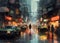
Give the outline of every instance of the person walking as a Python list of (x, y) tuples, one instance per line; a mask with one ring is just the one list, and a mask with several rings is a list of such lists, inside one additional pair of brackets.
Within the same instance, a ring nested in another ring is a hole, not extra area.
[(31, 29), (31, 24), (29, 24), (29, 29)]
[(52, 24), (51, 28), (52, 36), (52, 43), (54, 43), (53, 39), (54, 35), (54, 26)]
[(30, 23), (29, 26), (30, 32), (29, 36), (31, 36), (31, 27), (32, 27)]
[(54, 26), (52, 24), (51, 28), (51, 32), (54, 33)]
[(48, 25), (48, 39), (50, 39), (50, 25)]

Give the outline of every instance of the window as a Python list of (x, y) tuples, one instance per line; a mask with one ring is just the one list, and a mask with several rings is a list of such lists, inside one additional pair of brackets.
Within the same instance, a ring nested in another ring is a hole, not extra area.
[(3, 6), (7, 6), (8, 0), (0, 0), (0, 7)]

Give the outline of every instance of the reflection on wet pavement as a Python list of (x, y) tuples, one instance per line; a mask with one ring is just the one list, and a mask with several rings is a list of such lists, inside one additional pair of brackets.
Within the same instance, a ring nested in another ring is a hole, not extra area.
[[(52, 43), (55, 42), (53, 43), (58, 43), (60, 42), (56, 40), (58, 39), (56, 35), (54, 33), (54, 37), (53, 42), (51, 38), (47, 38), (47, 34), (45, 35), (46, 34), (43, 35), (39, 34), (39, 36), (37, 32), (37, 35), (32, 29), (33, 33), (32, 32), (30, 36), (29, 34), (24, 34), (24, 35), (17, 38), (18, 39), (8, 40), (0, 40), (0, 43)], [(50, 35), (51, 37), (51, 32)]]

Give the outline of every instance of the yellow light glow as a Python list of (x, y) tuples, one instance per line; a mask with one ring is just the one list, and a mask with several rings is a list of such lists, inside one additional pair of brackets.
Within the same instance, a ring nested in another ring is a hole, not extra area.
[(7, 34), (10, 34), (10, 31), (7, 31)]
[(54, 27), (58, 26), (57, 27), (59, 26), (59, 22), (57, 21), (53, 22), (50, 22), (51, 25), (54, 25)]
[(41, 36), (40, 35), (40, 40), (47, 40), (47, 36), (45, 35)]
[(16, 9), (16, 14), (19, 14), (19, 9)]
[(12, 21), (13, 26), (17, 26), (18, 24), (17, 23), (13, 21), (13, 23)]

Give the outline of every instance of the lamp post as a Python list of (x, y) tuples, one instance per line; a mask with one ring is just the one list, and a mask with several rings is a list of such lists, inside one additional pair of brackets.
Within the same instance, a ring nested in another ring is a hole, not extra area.
[(58, 7), (58, 12), (57, 13), (59, 17), (59, 29), (60, 27), (60, 4)]

